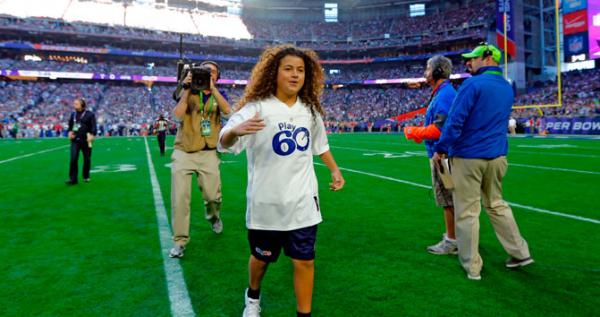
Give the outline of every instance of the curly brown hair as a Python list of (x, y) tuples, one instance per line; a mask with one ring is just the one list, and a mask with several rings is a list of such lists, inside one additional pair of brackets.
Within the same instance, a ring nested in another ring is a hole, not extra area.
[(289, 55), (296, 56), (304, 60), (305, 68), (306, 75), (304, 83), (298, 94), (302, 102), (309, 107), (313, 117), (318, 113), (324, 116), (325, 112), (320, 102), (320, 98), (323, 91), (324, 79), (324, 73), (318, 61), (318, 55), (313, 50), (307, 49), (301, 49), (291, 45), (279, 45), (271, 47), (265, 49), (252, 71), (251, 77), (243, 95), (237, 106), (238, 110), (248, 103), (268, 98), (276, 93), (278, 69), (283, 58)]

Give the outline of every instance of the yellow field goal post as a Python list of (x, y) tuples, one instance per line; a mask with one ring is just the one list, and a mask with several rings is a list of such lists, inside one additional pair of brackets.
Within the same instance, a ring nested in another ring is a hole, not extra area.
[[(529, 109), (533, 108), (537, 109), (541, 116), (543, 115), (542, 108), (563, 108), (562, 95), (561, 70), (561, 52), (560, 43), (559, 14), (559, 0), (555, 0), (555, 32), (556, 56), (557, 78), (557, 103), (553, 104), (522, 105), (513, 105), (512, 109)], [(503, 16), (504, 24), (504, 57), (505, 65), (504, 74), (506, 79), (508, 80), (508, 67), (507, 32), (507, 14), (505, 11)]]

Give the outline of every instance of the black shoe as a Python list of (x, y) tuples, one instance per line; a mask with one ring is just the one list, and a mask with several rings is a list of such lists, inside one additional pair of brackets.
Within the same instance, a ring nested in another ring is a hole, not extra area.
[(519, 259), (512, 257), (508, 259), (505, 264), (507, 268), (514, 268), (521, 267), (534, 263), (534, 260), (530, 257), (523, 259)]
[(75, 185), (79, 183), (75, 182), (74, 182), (70, 180), (68, 180), (64, 182), (66, 183), (64, 184), (69, 185)]

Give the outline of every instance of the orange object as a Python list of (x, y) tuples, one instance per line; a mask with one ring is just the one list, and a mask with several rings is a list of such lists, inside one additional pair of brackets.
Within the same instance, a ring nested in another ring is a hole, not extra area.
[(413, 139), (416, 143), (420, 143), (424, 140), (437, 140), (441, 136), (441, 132), (439, 128), (434, 124), (432, 124), (424, 127), (420, 127), (408, 126), (404, 128), (404, 133), (407, 140)]

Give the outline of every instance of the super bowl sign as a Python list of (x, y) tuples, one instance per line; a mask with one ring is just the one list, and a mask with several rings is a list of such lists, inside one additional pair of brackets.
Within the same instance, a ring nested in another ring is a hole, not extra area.
[(568, 35), (587, 31), (588, 26), (587, 21), (588, 19), (587, 10), (583, 10), (563, 15), (563, 30), (564, 35)]
[(545, 128), (549, 133), (554, 134), (584, 134), (588, 135), (591, 134), (596, 135), (600, 134), (600, 117), (578, 117), (574, 118), (562, 117), (546, 117)]

